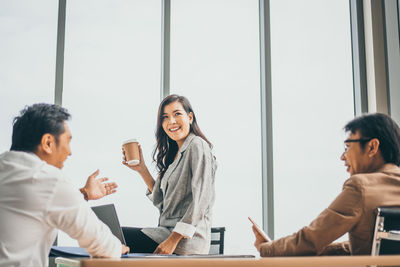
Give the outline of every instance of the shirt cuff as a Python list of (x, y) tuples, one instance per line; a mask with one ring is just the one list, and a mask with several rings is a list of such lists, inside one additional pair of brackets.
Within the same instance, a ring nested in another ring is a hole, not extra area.
[(261, 244), (260, 249), (260, 256), (263, 257), (268, 257), (277, 256), (279, 255), (274, 255), (273, 248), (271, 245), (272, 242), (268, 242)]
[(148, 188), (146, 191), (146, 195), (153, 203), (153, 194)]
[(83, 195), (85, 200), (88, 201), (89, 200), (87, 192), (84, 186), (83, 188), (78, 189), (80, 190), (80, 191)]
[(180, 234), (185, 238), (192, 238), (197, 228), (192, 225), (185, 223), (181, 222), (177, 222), (177, 223), (174, 229), (173, 228), (173, 232), (176, 232)]

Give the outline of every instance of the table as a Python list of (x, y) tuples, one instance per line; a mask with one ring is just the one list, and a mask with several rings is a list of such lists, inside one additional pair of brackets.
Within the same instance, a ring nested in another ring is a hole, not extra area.
[(188, 266), (193, 267), (238, 267), (249, 266), (256, 267), (260, 266), (283, 267), (320, 267), (363, 266), (400, 266), (400, 256), (394, 256), (321, 256), (299, 257), (282, 257), (260, 258), (255, 258), (251, 259), (247, 258), (209, 258), (205, 259), (187, 258), (178, 259), (176, 258), (145, 258), (105, 259), (84, 258), (80, 259), (72, 259), (56, 258), (56, 262), (59, 267), (127, 267), (131, 266), (140, 267), (184, 267)]

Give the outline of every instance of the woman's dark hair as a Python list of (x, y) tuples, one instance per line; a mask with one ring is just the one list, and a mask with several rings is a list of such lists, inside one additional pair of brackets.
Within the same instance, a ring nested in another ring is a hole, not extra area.
[[(377, 138), (380, 143), (379, 148), (384, 159), (386, 163), (392, 163), (400, 166), (400, 128), (392, 118), (387, 115), (379, 113), (369, 114), (358, 117), (346, 124), (344, 128), (346, 132), (350, 132), (354, 134), (358, 131), (360, 135), (360, 138), (367, 139)], [(359, 143), (364, 147), (366, 143)]]
[(157, 126), (155, 135), (157, 143), (155, 150), (153, 152), (153, 158), (156, 163), (159, 173), (159, 177), (162, 178), (169, 165), (173, 162), (177, 152), (178, 152), (178, 147), (177, 142), (168, 137), (162, 126), (162, 122), (163, 120), (162, 116), (164, 111), (165, 106), (169, 105), (170, 103), (177, 102), (181, 103), (186, 113), (190, 114), (191, 111), (193, 115), (193, 120), (190, 126), (190, 132), (200, 137), (206, 141), (212, 149), (212, 145), (201, 131), (197, 122), (195, 114), (192, 107), (190, 103), (186, 97), (174, 94), (168, 96), (161, 102), (158, 110), (157, 121)]
[(14, 118), (13, 123), (12, 144), (10, 150), (29, 152), (35, 152), (41, 141), (43, 135), (47, 133), (53, 135), (58, 143), (58, 136), (65, 132), (64, 122), (70, 118), (70, 115), (66, 109), (56, 105), (40, 103), (25, 107), (20, 113), (20, 115)]

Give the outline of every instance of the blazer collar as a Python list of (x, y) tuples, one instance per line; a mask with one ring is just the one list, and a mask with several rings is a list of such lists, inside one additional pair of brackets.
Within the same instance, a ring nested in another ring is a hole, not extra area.
[(161, 179), (165, 181), (161, 183), (161, 189), (165, 192), (167, 184), (167, 182), (166, 182), (171, 174), (175, 169), (177, 167), (178, 163), (180, 160), (184, 151), (185, 151), (195, 136), (193, 133), (190, 133), (186, 138), (182, 146), (179, 150), (177, 154), (178, 154), (176, 159), (170, 164), (163, 177), (163, 178)]
[(382, 166), (382, 167), (377, 170), (377, 172), (394, 172), (399, 171), (399, 167), (394, 164), (390, 163), (387, 163)]
[(193, 139), (196, 135), (192, 133), (189, 133), (189, 134), (186, 138), (182, 146), (179, 150), (180, 153), (184, 152), (192, 141)]

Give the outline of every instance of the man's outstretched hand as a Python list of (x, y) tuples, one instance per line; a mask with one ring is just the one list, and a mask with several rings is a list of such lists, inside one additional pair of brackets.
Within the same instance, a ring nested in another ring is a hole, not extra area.
[(84, 187), (80, 189), (81, 192), (84, 196), (85, 200), (96, 200), (101, 198), (107, 195), (112, 194), (116, 192), (117, 184), (114, 182), (104, 183), (109, 179), (105, 177), (96, 179), (99, 173), (99, 170), (96, 170), (94, 173), (89, 176)]

